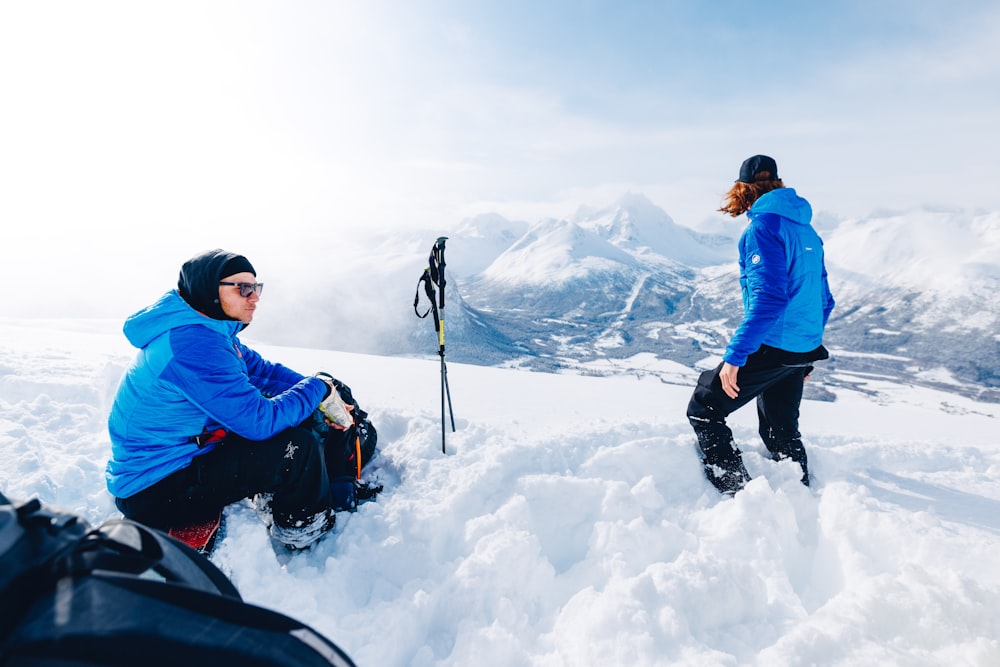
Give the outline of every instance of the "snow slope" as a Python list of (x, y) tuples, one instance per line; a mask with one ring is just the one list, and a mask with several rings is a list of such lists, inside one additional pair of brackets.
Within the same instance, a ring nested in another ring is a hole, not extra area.
[[(239, 504), (226, 511), (226, 532), (212, 558), (250, 601), (292, 615), (331, 637), (361, 665), (397, 666), (756, 665), (1000, 665), (1000, 440), (996, 406), (869, 377), (863, 393), (838, 388), (836, 402), (804, 402), (803, 427), (817, 483), (807, 490), (792, 467), (764, 459), (750, 408), (736, 414), (732, 424), (755, 479), (733, 499), (721, 499), (702, 478), (684, 412), (694, 371), (646, 357), (677, 385), (642, 376), (594, 377), (538, 373), (449, 363), (449, 378), (458, 430), (448, 434), (448, 454), (440, 454), (439, 359), (404, 359), (265, 345), (246, 339), (266, 356), (304, 372), (328, 370), (349, 383), (380, 431), (379, 473), (388, 487), (379, 500), (339, 519), (336, 531), (309, 552), (290, 556), (273, 552), (262, 524), (248, 507)], [(115, 385), (132, 354), (116, 322), (0, 320), (0, 489), (15, 499), (33, 497), (79, 513), (93, 524), (117, 515), (101, 476), (109, 448), (104, 424)]]

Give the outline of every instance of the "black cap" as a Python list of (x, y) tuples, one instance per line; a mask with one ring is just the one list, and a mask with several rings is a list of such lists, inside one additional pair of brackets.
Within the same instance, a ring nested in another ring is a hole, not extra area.
[[(756, 180), (779, 180), (776, 163), (774, 159), (765, 155), (755, 155), (745, 160), (742, 164), (737, 182), (748, 183), (752, 183)], [(754, 177), (761, 172), (768, 172), (769, 176), (756, 179)]]
[(178, 292), (187, 303), (200, 312), (214, 319), (225, 320), (232, 319), (223, 312), (219, 299), (218, 283), (222, 278), (247, 271), (257, 276), (251, 264), (244, 256), (216, 248), (200, 254), (188, 260), (182, 265), (178, 282)]

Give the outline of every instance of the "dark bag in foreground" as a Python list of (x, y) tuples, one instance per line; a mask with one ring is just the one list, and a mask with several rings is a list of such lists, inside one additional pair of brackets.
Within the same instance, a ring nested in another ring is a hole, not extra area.
[(279, 613), (245, 603), (228, 578), (205, 557), (163, 533), (127, 520), (108, 521), (94, 530), (76, 516), (44, 508), (37, 499), (14, 505), (0, 492), (0, 665), (90, 666), (152, 664), (282, 666), (324, 666), (355, 667), (351, 659), (332, 642), (305, 625)]

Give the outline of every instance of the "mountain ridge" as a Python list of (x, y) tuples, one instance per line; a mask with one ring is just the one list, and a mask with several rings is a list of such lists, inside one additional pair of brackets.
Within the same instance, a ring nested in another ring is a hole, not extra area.
[[(577, 208), (570, 216), (527, 223), (489, 212), (464, 219), (445, 232), (415, 229), (387, 234), (339, 256), (333, 267), (343, 272), (332, 300), (313, 307), (309, 326), (287, 327), (295, 317), (294, 303), (275, 303), (279, 316), (254, 323), (254, 334), (278, 343), (399, 356), (423, 356), (437, 352), (438, 341), (430, 321), (413, 318), (413, 289), (436, 237), (447, 235), (447, 306), (445, 314), (448, 358), (469, 364), (508, 366), (551, 372), (654, 375), (665, 382), (688, 382), (701, 370), (717, 364), (742, 314), (736, 259), (738, 239), (746, 220), (707, 220), (708, 234), (678, 224), (644, 195), (629, 192), (607, 206)], [(1000, 403), (1000, 245), (1000, 213), (925, 209), (877, 213), (865, 218), (838, 218), (824, 211), (816, 215), (836, 304), (823, 342), (832, 353), (807, 386), (808, 397), (829, 399), (833, 386), (862, 386), (869, 377), (888, 377), (899, 383), (924, 386)], [(310, 294), (315, 279), (303, 285), (303, 294)], [(678, 380), (678, 365), (691, 370)]]
[[(532, 226), (482, 272), (455, 277), (468, 308), (484, 317), (509, 339), (519, 339), (532, 354), (518, 363), (541, 370), (561, 370), (602, 359), (619, 360), (646, 353), (697, 369), (716, 363), (742, 314), (735, 259), (737, 235), (745, 224), (734, 224), (734, 236), (704, 235), (674, 223), (667, 213), (642, 195), (628, 193), (612, 205), (596, 208), (581, 207), (565, 221), (544, 220)], [(1000, 214), (925, 210), (835, 221), (822, 215), (822, 231), (831, 286), (838, 304), (827, 329), (826, 343), (834, 352), (824, 383), (854, 383), (852, 376), (876, 373), (891, 376), (901, 382), (946, 389), (985, 400), (1000, 401), (1000, 357), (997, 353), (1000, 301)], [(553, 229), (581, 229), (621, 252), (596, 251), (593, 243), (575, 247), (544, 233)], [(521, 272), (516, 281), (497, 279), (520, 268), (510, 259), (530, 253), (539, 267), (557, 256), (556, 270)], [(451, 240), (452, 253), (461, 253), (461, 234)]]

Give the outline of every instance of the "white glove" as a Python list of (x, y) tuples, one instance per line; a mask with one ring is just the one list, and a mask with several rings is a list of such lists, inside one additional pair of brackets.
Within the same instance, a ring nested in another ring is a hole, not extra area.
[(345, 429), (349, 428), (354, 422), (353, 417), (348, 409), (347, 405), (342, 399), (333, 382), (333, 378), (325, 373), (317, 373), (316, 377), (324, 380), (330, 387), (330, 395), (320, 403), (319, 409), (327, 420), (336, 426)]

